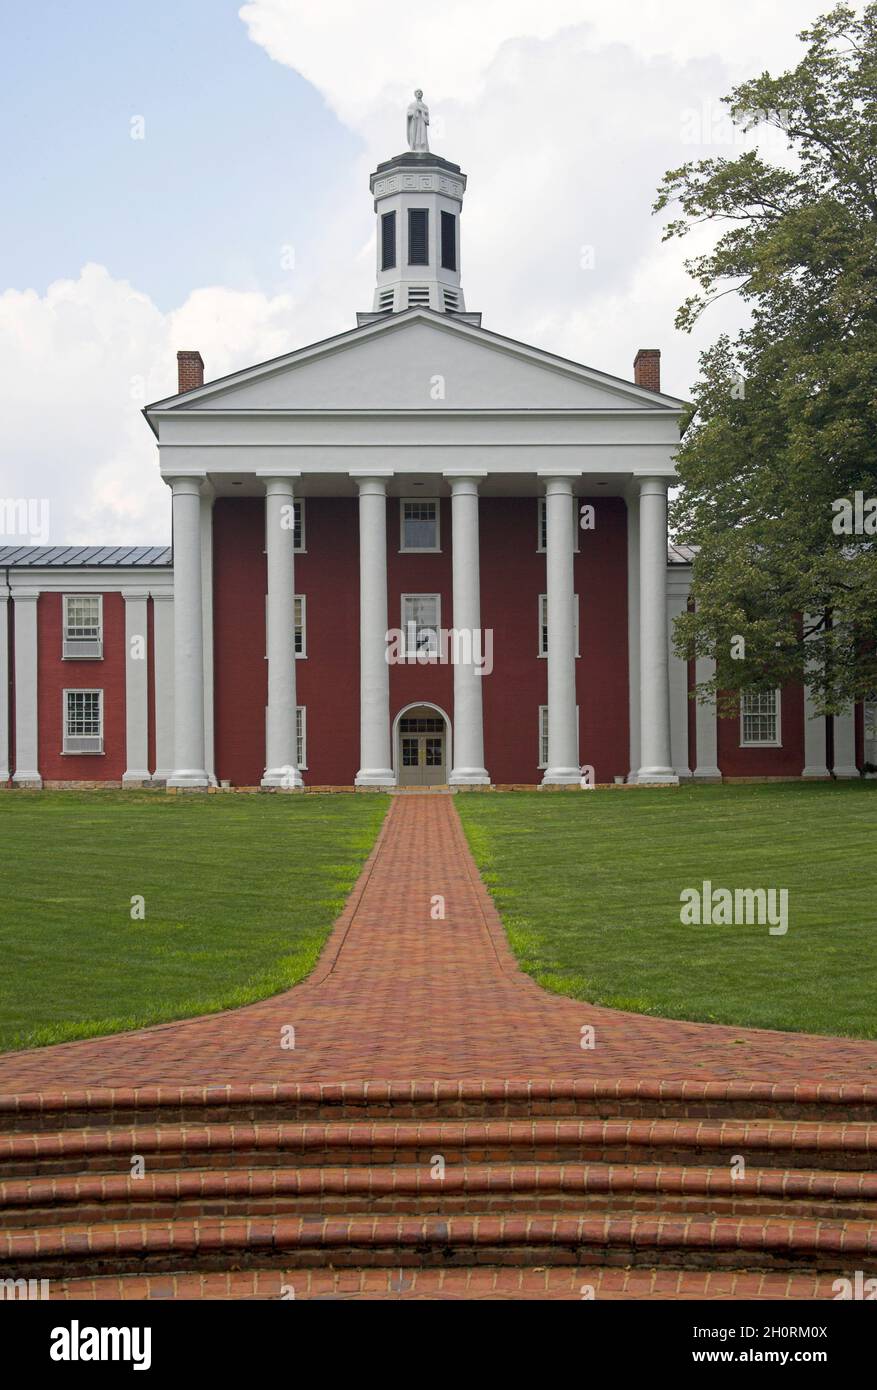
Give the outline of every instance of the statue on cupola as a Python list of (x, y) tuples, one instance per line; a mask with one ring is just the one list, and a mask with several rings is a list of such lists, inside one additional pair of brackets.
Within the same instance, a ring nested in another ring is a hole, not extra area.
[(417, 89), (414, 94), (416, 100), (410, 104), (407, 111), (407, 137), (409, 149), (418, 152), (429, 152), (428, 137), (429, 115), (428, 108), (422, 100), (423, 94), (422, 89)]

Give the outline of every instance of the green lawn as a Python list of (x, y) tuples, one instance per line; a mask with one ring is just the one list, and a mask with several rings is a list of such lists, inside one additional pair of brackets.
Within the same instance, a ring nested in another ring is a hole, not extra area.
[[(0, 804), (0, 1049), (36, 1045), (106, 1033), (250, 1002), (289, 987), (309, 973), (375, 839), (388, 803), (384, 796), (184, 796), (110, 791), (1, 794)], [(145, 920), (132, 920), (132, 897), (145, 898)]]
[[(456, 800), (472, 849), (496, 902), (521, 966), (546, 988), (584, 1000), (661, 1016), (870, 1038), (877, 1037), (877, 781), (840, 784), (775, 784), (683, 787), (679, 789), (459, 796)], [(680, 892), (701, 886), (706, 879), (716, 888), (788, 888), (789, 924), (786, 935), (770, 935), (767, 926), (681, 925)]]

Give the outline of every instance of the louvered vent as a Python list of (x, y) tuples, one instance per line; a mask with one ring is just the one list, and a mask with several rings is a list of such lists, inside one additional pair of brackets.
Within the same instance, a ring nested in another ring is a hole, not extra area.
[(410, 208), (408, 212), (408, 264), (413, 265), (427, 265), (429, 261), (428, 209), (422, 209)]
[(444, 310), (451, 312), (458, 310), (459, 302), (457, 293), (453, 291), (445, 289), (443, 293)]
[(383, 311), (388, 310), (392, 310), (394, 302), (394, 290), (390, 289), (381, 292), (379, 298), (379, 309)]
[(408, 307), (429, 307), (429, 286), (411, 286), (408, 291)]

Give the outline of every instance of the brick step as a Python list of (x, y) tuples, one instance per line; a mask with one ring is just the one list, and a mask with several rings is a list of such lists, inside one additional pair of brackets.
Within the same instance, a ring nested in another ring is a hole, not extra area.
[(877, 1148), (877, 1124), (778, 1121), (626, 1120), (528, 1120), (326, 1123), (276, 1125), (242, 1124), (114, 1128), (0, 1135), (0, 1178), (130, 1171), (131, 1155), (142, 1155), (150, 1172), (196, 1165), (201, 1168), (413, 1164), (428, 1166), (434, 1155), (441, 1155), (447, 1164), (495, 1162), (587, 1162), (724, 1166), (738, 1153), (756, 1167), (790, 1166), (847, 1171), (869, 1171)]
[(106, 1088), (0, 1096), (0, 1133), (51, 1131), (102, 1126), (136, 1126), (190, 1123), (342, 1121), (518, 1118), (548, 1116), (560, 1118), (779, 1119), (842, 1122), (877, 1122), (877, 1085), (783, 1084), (752, 1082), (667, 1082), (606, 1079), (594, 1081), (534, 1081), (387, 1083), (295, 1083), (251, 1086)]
[(602, 1268), (590, 1265), (554, 1266), (460, 1266), (453, 1268), (417, 1268), (407, 1263), (396, 1268), (255, 1268), (231, 1271), (112, 1276), (52, 1280), (49, 1293), (51, 1300), (146, 1300), (153, 1299), (260, 1300), (387, 1301), (410, 1300), (555, 1300), (578, 1301), (591, 1296), (601, 1301), (633, 1300), (808, 1300), (836, 1298), (835, 1273), (730, 1270), (699, 1270), (654, 1266)]
[(592, 1209), (616, 1213), (628, 1210), (686, 1214), (779, 1216), (861, 1220), (877, 1218), (877, 1175), (845, 1172), (748, 1168), (744, 1178), (736, 1181), (728, 1168), (639, 1167), (572, 1163), (535, 1166), (485, 1165), (446, 1167), (442, 1181), (432, 1178), (429, 1168), (409, 1166), (297, 1168), (168, 1171), (134, 1178), (129, 1175), (22, 1178), (0, 1182), (0, 1225), (24, 1227), (130, 1221), (143, 1219), (257, 1215), (465, 1214), (562, 1211), (585, 1214)]
[(8, 1229), (0, 1233), (0, 1277), (69, 1278), (109, 1274), (189, 1272), (214, 1269), (348, 1267), (368, 1265), (396, 1268), (412, 1262), (419, 1268), (488, 1265), (543, 1266), (581, 1264), (802, 1271), (853, 1269), (877, 1273), (877, 1228), (873, 1223), (769, 1218), (717, 1218), (652, 1215), (564, 1215), (517, 1213), (510, 1215), (402, 1217), (388, 1216), (320, 1218), (275, 1217), (168, 1220)]

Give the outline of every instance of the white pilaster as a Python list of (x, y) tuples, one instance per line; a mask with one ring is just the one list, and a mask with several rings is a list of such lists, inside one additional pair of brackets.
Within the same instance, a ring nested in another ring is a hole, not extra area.
[(640, 479), (640, 620), (641, 762), (636, 781), (646, 783), (679, 783), (671, 759), (667, 622), (667, 479), (662, 476)]
[(640, 662), (639, 531), (639, 493), (637, 488), (629, 492), (626, 499), (627, 509), (627, 573), (629, 696), (629, 781), (635, 781), (640, 764)]
[(489, 785), (490, 779), (484, 765), (482, 676), (474, 658), (485, 651), (480, 626), (479, 480), (484, 474), (466, 476), (445, 474), (450, 483), (452, 499), (453, 628), (457, 635), (454, 667), (453, 766), (449, 779), (450, 785)]
[(543, 785), (578, 784), (582, 778), (579, 763), (575, 668), (576, 653), (573, 562), (574, 528), (572, 478), (568, 476), (550, 476), (544, 479), (546, 490), (546, 578), (548, 645), (547, 661), (548, 689), (548, 764), (542, 780)]
[(286, 790), (302, 789), (303, 783), (297, 764), (296, 729), (296, 697), (294, 543), (294, 492), (292, 475), (266, 478), (266, 544), (268, 587), (267, 610), (268, 700), (266, 720), (266, 766), (261, 785)]
[(126, 770), (123, 776), (123, 784), (143, 785), (151, 780), (148, 768), (148, 642), (147, 619), (148, 590), (122, 590), (125, 606), (126, 678)]
[[(704, 780), (721, 780), (722, 775), (718, 763), (718, 734), (716, 701), (714, 696), (706, 701), (696, 700), (696, 766), (693, 774), (695, 779)], [(716, 664), (714, 659), (709, 657), (698, 657), (696, 661), (695, 678), (698, 685), (712, 680), (715, 676)]]
[(15, 767), (12, 780), (15, 784), (41, 788), (42, 780), (38, 767), (38, 670), (37, 611), (39, 590), (14, 590), (14, 643), (15, 665), (14, 680), (15, 702)]
[(166, 785), (175, 788), (205, 788), (209, 781), (204, 764), (204, 663), (200, 483), (196, 476), (172, 478), (173, 519), (174, 607), (174, 770)]
[(204, 763), (210, 785), (217, 785), (215, 770), (214, 708), (214, 652), (213, 629), (213, 509), (215, 490), (211, 484), (204, 483), (201, 490), (202, 625), (203, 632), (204, 710), (205, 746)]
[(10, 593), (6, 584), (0, 584), (0, 783), (6, 783), (10, 778)]
[(670, 704), (671, 765), (679, 778), (690, 778), (688, 735), (689, 710), (691, 703), (688, 697), (688, 663), (677, 654), (674, 644), (674, 626), (676, 618), (687, 611), (687, 592), (675, 591), (668, 595), (668, 629), (667, 633), (668, 651)]
[(153, 606), (154, 688), (155, 718), (155, 751), (156, 767), (151, 780), (157, 783), (165, 783), (173, 776), (174, 756), (174, 598), (173, 591), (155, 589), (152, 593)]
[(834, 740), (834, 761), (833, 772), (835, 777), (841, 779), (855, 778), (860, 775), (856, 762), (855, 747), (855, 724), (854, 711), (851, 706), (844, 713), (834, 716), (833, 722)]
[[(827, 778), (829, 774), (827, 763), (827, 725), (826, 716), (816, 714), (811, 686), (805, 683), (804, 692), (804, 767), (801, 775), (805, 778)], [(816, 620), (812, 615), (805, 615), (805, 627), (811, 627)]]
[(356, 786), (389, 786), (395, 784), (390, 743), (389, 668), (386, 657), (388, 621), (386, 516), (386, 491), (388, 474), (359, 475), (351, 472), (359, 490), (360, 604), (360, 768), (356, 775)]

